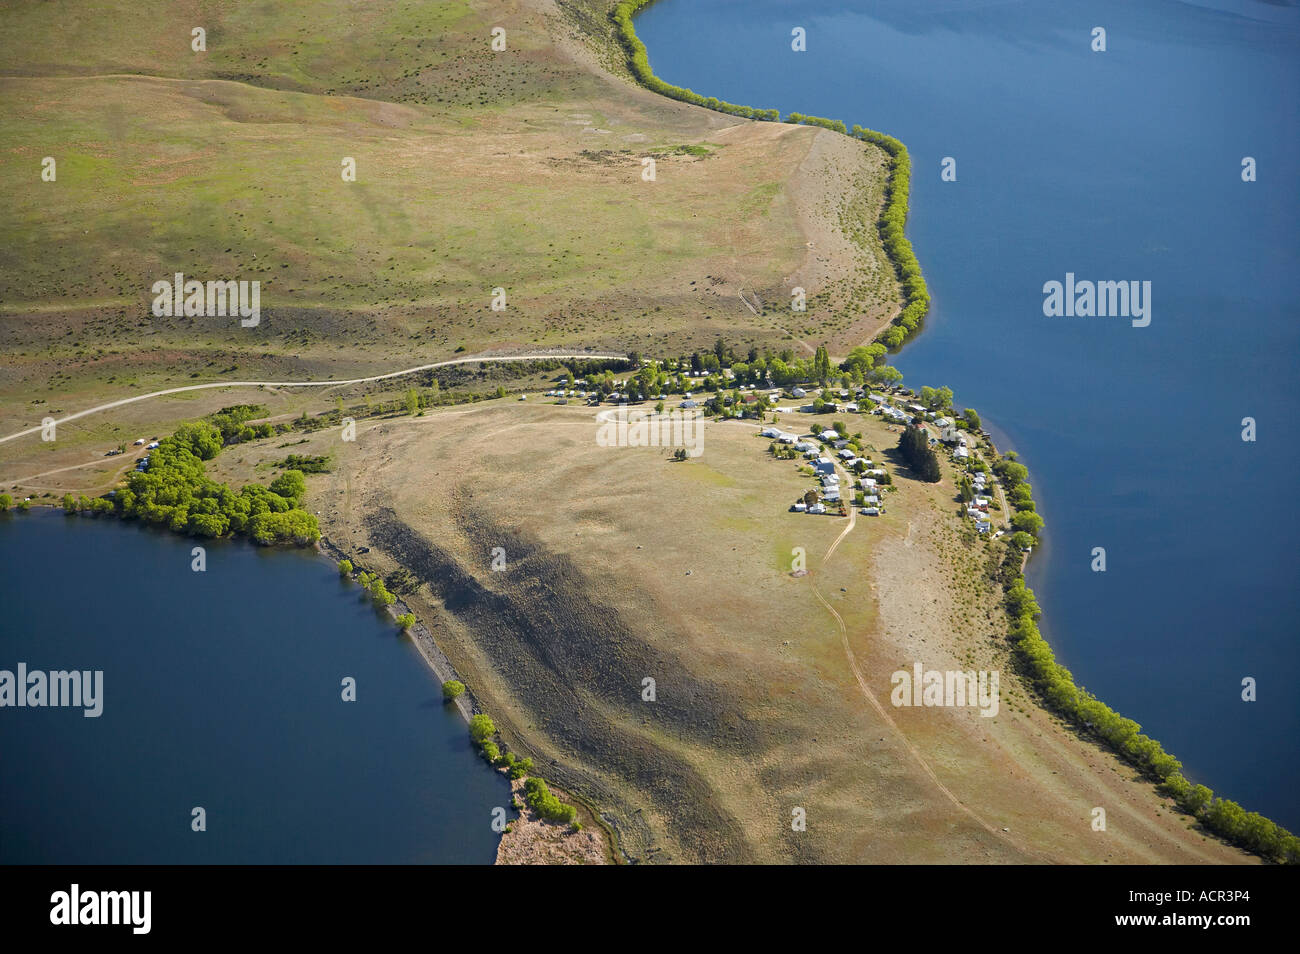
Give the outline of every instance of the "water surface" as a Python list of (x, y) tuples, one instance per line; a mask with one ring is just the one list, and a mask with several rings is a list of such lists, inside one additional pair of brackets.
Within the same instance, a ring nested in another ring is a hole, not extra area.
[[(895, 361), (912, 387), (947, 385), (991, 422), (1026, 462), (1049, 534), (1028, 575), (1045, 610), (1044, 633), (1078, 682), (1133, 719), (1183, 761), (1188, 777), (1300, 831), (1300, 564), (1297, 560), (1300, 401), (1293, 366), (1300, 349), (1300, 268), (1296, 268), (1300, 193), (1300, 11), (1293, 3), (1082, 0), (1072, 3), (930, 0), (776, 2), (772, 0), (660, 0), (636, 21), (655, 71), (666, 80), (727, 101), (841, 119), (893, 134), (909, 145), (914, 170), (909, 231), (935, 302), (925, 330)], [(1044, 318), (1042, 287), (1068, 272), (1091, 280), (1151, 280), (1153, 321), (1143, 329), (1117, 318)], [(1240, 164), (1247, 155), (1257, 161), (1258, 181), (1243, 183)], [(1107, 53), (1089, 48), (1096, 25), (1107, 29)], [(1245, 677), (1258, 679), (1258, 702), (1241, 701)], [(939, 180), (944, 157), (957, 161), (957, 182)], [(1093, 547), (1106, 548), (1107, 572), (1091, 571)], [(807, 31), (807, 52), (791, 51), (791, 29)], [(1258, 422), (1255, 443), (1240, 439), (1246, 416)]]
[[(0, 669), (104, 670), (103, 714), (91, 719), (72, 709), (0, 708), (0, 863), (492, 863), (499, 836), (491, 831), (491, 809), (509, 802), (508, 784), (471, 751), (463, 719), (443, 707), (439, 684), (415, 649), (324, 561), (307, 551), (261, 550), (242, 542), (207, 542), (207, 572), (191, 571), (193, 541), (117, 520), (34, 513), (0, 515)], [(206, 808), (207, 832), (190, 830), (194, 806)], [(343, 678), (356, 679), (356, 702), (342, 701)]]

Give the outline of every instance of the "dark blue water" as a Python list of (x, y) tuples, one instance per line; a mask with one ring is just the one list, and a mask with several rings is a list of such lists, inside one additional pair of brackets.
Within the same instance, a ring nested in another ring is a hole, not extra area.
[[(910, 233), (935, 302), (926, 329), (895, 361), (913, 387), (947, 385), (997, 427), (1028, 466), (1049, 539), (1031, 564), (1030, 580), (1045, 611), (1044, 632), (1077, 680), (1159, 739), (1196, 781), (1300, 831), (1300, 508), (1297, 504), (1300, 401), (1293, 365), (1300, 350), (1300, 188), (1300, 10), (1293, 3), (1228, 0), (1211, 5), (1149, 0), (1075, 2), (662, 0), (636, 22), (656, 72), (664, 79), (728, 101), (842, 119), (895, 135), (908, 145), (914, 168)], [(1069, 271), (1085, 279), (1152, 281), (1152, 321), (1143, 329), (1117, 318), (1046, 318), (1042, 286)], [(1240, 161), (1250, 155), (1258, 163), (1258, 182), (1242, 182)], [(1090, 51), (1092, 27), (1107, 28), (1107, 53)], [(1258, 679), (1258, 702), (1241, 702), (1242, 678)], [(794, 26), (807, 29), (807, 53), (789, 49)], [(942, 158), (957, 159), (957, 182), (940, 181)], [(1090, 570), (1092, 548), (1106, 548), (1107, 572)], [(1257, 419), (1258, 441), (1240, 439), (1244, 417)]]
[[(91, 719), (72, 709), (0, 708), (0, 863), (491, 863), (499, 838), (490, 828), (492, 807), (509, 803), (508, 784), (471, 752), (463, 719), (443, 709), (440, 687), (417, 652), (321, 559), (302, 551), (265, 551), (240, 543), (208, 543), (206, 573), (190, 570), (192, 541), (117, 521), (35, 513), (0, 515), (0, 668), (104, 670), (103, 715)], [(191, 808), (206, 808), (207, 832), (191, 832)], [(341, 679), (356, 679), (356, 702), (341, 701)]]

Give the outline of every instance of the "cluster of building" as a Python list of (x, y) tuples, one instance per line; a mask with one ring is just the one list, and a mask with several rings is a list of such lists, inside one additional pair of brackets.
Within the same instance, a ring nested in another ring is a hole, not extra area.
[(974, 520), (978, 532), (985, 533), (991, 531), (991, 522), (989, 514), (991, 499), (986, 493), (985, 475), (981, 473), (975, 473), (973, 478), (974, 488), (974, 496), (967, 506), (967, 515)]
[(791, 508), (794, 512), (827, 513), (826, 503), (834, 508), (848, 506), (843, 494), (852, 493), (841, 489), (841, 479), (836, 467), (836, 459), (826, 455), (833, 451), (843, 467), (851, 474), (860, 474), (864, 497), (864, 505), (861, 510), (864, 515), (877, 516), (882, 512), (880, 480), (887, 474), (869, 459), (861, 457), (849, 445), (848, 440), (829, 427), (813, 437), (803, 437), (771, 426), (761, 429), (760, 435), (783, 444), (791, 445), (811, 462), (814, 474), (819, 484), (818, 501), (810, 506), (803, 500), (796, 501)]

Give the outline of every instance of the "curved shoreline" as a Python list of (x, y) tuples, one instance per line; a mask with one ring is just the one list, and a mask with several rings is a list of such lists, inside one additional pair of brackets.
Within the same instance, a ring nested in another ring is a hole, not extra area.
[[(1181, 763), (1163, 750), (1159, 743), (1140, 733), (1138, 723), (1124, 718), (1074, 682), (1071, 672), (1056, 662), (1053, 652), (1035, 623), (1041, 614), (1032, 592), (1024, 584), (1023, 563), (1014, 583), (1005, 586), (1009, 633), (1018, 658), (1032, 676), (1042, 709), (1065, 717), (1157, 783), (1157, 790), (1203, 827), (1228, 842), (1264, 858), (1290, 864), (1300, 863), (1300, 839), (1256, 812), (1247, 813), (1234, 801), (1215, 798), (1209, 787), (1191, 784), (1181, 773)], [(891, 157), (891, 169), (885, 192), (885, 206), (878, 224), (885, 249), (907, 294), (906, 304), (877, 342), (895, 351), (918, 332), (931, 300), (912, 247), (904, 234), (910, 186), (910, 162), (905, 145), (899, 139), (854, 125), (850, 133), (844, 122), (792, 112), (786, 115), (786, 122), (819, 126), (877, 145)], [(620, 0), (610, 13), (632, 77), (643, 87), (674, 99), (736, 116), (763, 121), (779, 121), (779, 111), (737, 106), (667, 83), (652, 72), (646, 47), (635, 32), (634, 15), (657, 0)], [(1003, 461), (991, 439), (986, 438), (995, 457)], [(889, 333), (901, 328), (902, 336)]]

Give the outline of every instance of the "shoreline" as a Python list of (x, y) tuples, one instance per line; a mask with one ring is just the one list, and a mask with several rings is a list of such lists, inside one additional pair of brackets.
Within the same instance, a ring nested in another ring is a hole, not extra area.
[[(429, 628), (416, 616), (416, 621), (405, 633), (441, 684), (451, 680), (461, 681), (466, 690), (452, 701), (467, 726), (474, 715), (486, 714), (469, 684), (465, 682), (440, 647)], [(599, 842), (606, 863), (618, 865), (627, 863), (616, 832), (589, 800), (573, 791), (555, 785), (548, 781), (549, 788), (560, 797), (572, 800), (596, 827), (600, 834), (594, 836)], [(548, 831), (556, 826), (537, 817), (525, 804), (518, 818), (514, 820), (498, 842), (493, 864), (520, 863), (501, 860), (517, 850), (511, 845), (503, 855), (503, 847), (520, 822), (529, 822), (529, 827), (544, 826)], [(345, 559), (352, 562), (352, 558), (323, 534), (315, 548), (317, 557), (337, 571), (338, 562)], [(503, 769), (490, 763), (485, 763), (489, 771), (505, 777), (514, 796), (522, 789), (522, 779), (511, 779)], [(399, 597), (386, 611), (391, 618), (413, 610)], [(569, 832), (559, 827), (557, 837), (546, 839), (553, 843), (561, 842)], [(589, 841), (593, 836), (590, 832), (586, 837)]]
[[(1021, 564), (1018, 584), (1024, 596), (1008, 602), (1009, 637), (1020, 662), (1027, 667), (1036, 685), (1036, 704), (1046, 713), (1067, 718), (1099, 745), (1112, 751), (1156, 783), (1157, 792), (1173, 799), (1175, 807), (1217, 838), (1271, 861), (1300, 864), (1300, 840), (1281, 826), (1226, 799), (1216, 799), (1207, 787), (1190, 783), (1181, 773), (1181, 763), (1163, 750), (1159, 743), (1138, 732), (1139, 724), (1126, 719), (1074, 684), (1072, 674), (1056, 661), (1052, 648), (1040, 634), (1036, 621), (1041, 615), (1031, 590), (1024, 586), (1028, 557)], [(854, 124), (851, 134), (843, 121), (790, 112), (784, 121), (802, 125), (817, 125), (876, 145), (888, 154), (892, 162), (879, 225), (886, 252), (906, 292), (905, 303), (890, 328), (904, 331), (890, 341), (884, 331), (874, 340), (895, 352), (919, 332), (930, 300), (918, 261), (904, 233), (909, 204), (910, 164), (905, 144), (895, 138)], [(635, 32), (634, 15), (657, 0), (621, 0), (610, 11), (618, 40), (627, 56), (627, 67), (635, 83), (659, 95), (755, 121), (780, 121), (780, 110), (760, 110), (708, 99), (688, 89), (671, 85), (657, 76), (649, 65), (648, 50)], [(1120, 743), (1101, 732), (1100, 716), (1108, 716), (1133, 726)], [(1262, 839), (1258, 827), (1271, 826), (1282, 846), (1267, 853), (1257, 845)], [(1006, 460), (984, 427), (980, 428), (998, 460)], [(1091, 713), (1100, 706), (1099, 719), (1091, 721), (1081, 713)], [(1000, 488), (1006, 479), (997, 474)]]

